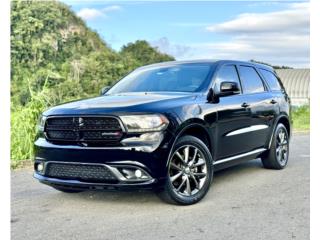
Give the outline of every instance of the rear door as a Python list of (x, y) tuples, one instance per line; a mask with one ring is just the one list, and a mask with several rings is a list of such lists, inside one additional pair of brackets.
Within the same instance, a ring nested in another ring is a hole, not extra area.
[(273, 122), (277, 113), (278, 109), (277, 103), (277, 99), (274, 99), (272, 94), (269, 90), (269, 88), (260, 75), (256, 68), (252, 65), (237, 65), (243, 92), (244, 101), (251, 112), (250, 126), (240, 131), (236, 132), (236, 134), (243, 137), (242, 139), (247, 142), (248, 147), (252, 150), (263, 147), (265, 147), (270, 131), (272, 131)]

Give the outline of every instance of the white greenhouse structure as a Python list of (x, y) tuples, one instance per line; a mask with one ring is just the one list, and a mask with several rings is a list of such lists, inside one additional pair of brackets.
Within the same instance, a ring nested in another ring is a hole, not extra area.
[(284, 85), (285, 88), (291, 99), (291, 104), (294, 106), (300, 106), (309, 104), (310, 98), (309, 92), (310, 76), (310, 69), (276, 69), (276, 71), (281, 80)]

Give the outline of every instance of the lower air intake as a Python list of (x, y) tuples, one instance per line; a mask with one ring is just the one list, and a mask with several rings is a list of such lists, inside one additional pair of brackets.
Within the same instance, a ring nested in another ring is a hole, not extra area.
[(113, 174), (107, 167), (99, 165), (88, 165), (76, 164), (54, 163), (49, 163), (46, 169), (46, 176), (55, 178), (71, 180), (77, 180), (89, 182), (114, 182), (118, 180)]

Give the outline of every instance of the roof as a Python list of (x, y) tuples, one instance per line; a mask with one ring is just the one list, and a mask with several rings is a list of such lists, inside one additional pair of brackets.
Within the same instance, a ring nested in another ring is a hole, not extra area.
[(225, 63), (236, 64), (247, 64), (254, 65), (257, 67), (269, 70), (269, 71), (273, 71), (273, 68), (267, 65), (253, 62), (248, 61), (228, 60), (208, 59), (201, 59), (197, 60), (187, 60), (171, 61), (156, 63), (140, 67), (142, 68), (149, 67), (155, 67), (160, 66), (158, 67), (165, 66), (175, 65), (184, 64), (192, 64), (192, 63), (196, 64), (196, 63), (200, 64), (202, 63), (207, 64), (211, 64), (215, 63), (217, 64), (221, 63), (221, 64)]
[(172, 61), (168, 61), (157, 63), (155, 63), (147, 65), (140, 67), (141, 68), (149, 67), (166, 66), (174, 65), (185, 64), (200, 63), (198, 64), (204, 63), (211, 64), (215, 63), (220, 60), (206, 59), (202, 59), (204, 60), (184, 60)]

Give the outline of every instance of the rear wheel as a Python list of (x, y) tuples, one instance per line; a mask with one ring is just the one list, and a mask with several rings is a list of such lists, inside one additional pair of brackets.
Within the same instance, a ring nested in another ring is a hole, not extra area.
[(265, 168), (274, 169), (282, 169), (286, 167), (288, 161), (289, 153), (289, 136), (286, 128), (283, 124), (279, 123), (276, 128), (273, 137), (271, 144), (270, 150), (263, 156), (261, 157), (262, 161), (263, 164)]
[(164, 189), (160, 194), (160, 197), (166, 201), (172, 203), (184, 205), (188, 205), (193, 204), (201, 200), (206, 194), (209, 189), (213, 175), (213, 171), (212, 158), (210, 152), (205, 144), (197, 138), (192, 136), (184, 136), (179, 139), (174, 147), (169, 161), (167, 177)]

